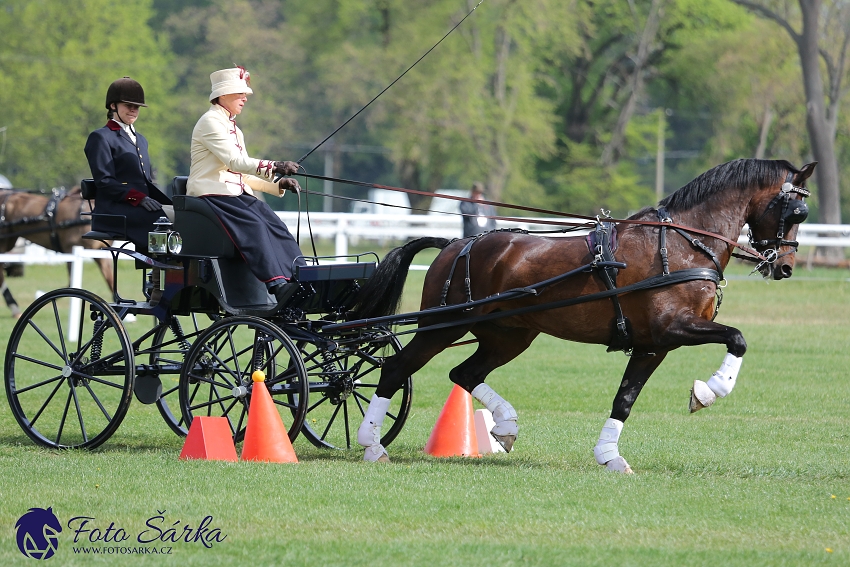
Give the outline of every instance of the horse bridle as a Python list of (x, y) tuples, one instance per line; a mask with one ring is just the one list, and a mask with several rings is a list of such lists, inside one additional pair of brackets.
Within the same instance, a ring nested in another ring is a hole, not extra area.
[[(755, 267), (759, 270), (767, 264), (772, 264), (778, 259), (796, 252), (799, 246), (798, 240), (785, 240), (786, 228), (801, 223), (807, 219), (809, 210), (804, 199), (812, 194), (808, 189), (792, 184), (794, 173), (789, 171), (779, 193), (773, 198), (754, 224), (758, 225), (765, 216), (777, 206), (781, 207), (776, 237), (772, 239), (754, 240), (752, 227), (749, 228), (748, 235), (750, 246), (760, 251), (765, 258)], [(783, 247), (790, 247), (787, 252), (780, 254), (779, 250)], [(802, 199), (792, 198), (792, 194), (800, 195)]]

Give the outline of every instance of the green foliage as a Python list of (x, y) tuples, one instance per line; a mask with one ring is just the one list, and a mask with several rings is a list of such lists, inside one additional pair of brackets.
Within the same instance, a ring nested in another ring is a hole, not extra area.
[(173, 148), (169, 147), (165, 130), (167, 123), (166, 94), (172, 87), (167, 44), (144, 24), (152, 16), (150, 0), (136, 0), (118, 3), (105, 0), (38, 1), (9, 0), (0, 11), (0, 35), (3, 47), (0, 51), (0, 126), (6, 126), (7, 145), (0, 165), (17, 187), (38, 188), (77, 184), (81, 178), (91, 176), (82, 150), (88, 133), (106, 123), (104, 103), (107, 86), (115, 79), (128, 74), (143, 84), (150, 109), (143, 109), (138, 124), (139, 130), (149, 138), (153, 163), (164, 170), (168, 168)]
[[(474, 180), (486, 182), (494, 199), (587, 214), (606, 208), (619, 216), (654, 202), (657, 109), (668, 108), (666, 194), (717, 163), (757, 153), (802, 164), (810, 154), (798, 57), (793, 43), (771, 23), (759, 19), (728, 0), (666, 0), (660, 3), (658, 28), (648, 43), (646, 62), (636, 71), (637, 49), (655, 3), (614, 0), (487, 0), (449, 37), (366, 110), (303, 163), (312, 174), (323, 171), (325, 150), (333, 151), (335, 176), (422, 189), (468, 188)], [(132, 0), (117, 4), (103, 0), (7, 0), (0, 11), (0, 128), (6, 127), (5, 147), (0, 146), (0, 170), (19, 187), (41, 188), (75, 184), (89, 173), (82, 150), (87, 134), (104, 123), (103, 99), (108, 83), (129, 74), (144, 84), (150, 108), (143, 109), (137, 127), (149, 139), (160, 185), (189, 170), (189, 142), (194, 124), (208, 106), (209, 73), (238, 63), (251, 71), (254, 93), (239, 120), (252, 156), (296, 160), (359, 110), (421, 56), (474, 6), (472, 0), (405, 2), (401, 0)], [(836, 145), (842, 169), (850, 170), (850, 116), (841, 111)], [(363, 189), (335, 184), (335, 193), (361, 197)], [(620, 131), (623, 141), (603, 160)], [(846, 186), (844, 207), (850, 209), (850, 186)], [(428, 206), (414, 197), (414, 206)]]

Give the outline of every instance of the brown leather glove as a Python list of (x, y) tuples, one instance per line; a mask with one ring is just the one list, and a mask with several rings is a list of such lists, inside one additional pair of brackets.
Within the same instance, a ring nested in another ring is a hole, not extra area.
[(273, 164), (273, 174), (287, 176), (292, 175), (298, 172), (300, 166), (296, 162), (288, 161), (275, 161)]
[(284, 192), (288, 190), (295, 193), (300, 193), (301, 189), (296, 179), (292, 178), (283, 178), (279, 180), (278, 184), (280, 191), (280, 195), (284, 195)]

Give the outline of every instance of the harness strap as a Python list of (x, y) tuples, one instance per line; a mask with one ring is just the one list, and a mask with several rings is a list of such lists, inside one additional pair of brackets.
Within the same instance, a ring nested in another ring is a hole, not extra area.
[[(710, 248), (698, 239), (692, 236), (682, 228), (671, 223), (670, 227), (684, 238), (689, 241), (692, 246), (701, 250), (712, 260), (721, 279), (723, 279), (723, 270), (718, 257)], [(662, 257), (663, 273), (669, 273), (669, 269), (666, 245), (666, 226), (662, 226), (660, 238), (660, 252)], [(672, 223), (672, 218), (664, 207), (658, 207), (657, 214), (661, 222), (668, 222)]]
[(63, 247), (57, 231), (56, 216), (56, 210), (59, 204), (66, 196), (66, 192), (64, 188), (60, 190), (54, 190), (50, 199), (46, 205), (43, 215), (46, 217), (50, 231), (50, 239), (53, 249), (60, 253), (64, 253)]
[(481, 235), (472, 238), (463, 248), (455, 258), (443, 287), (440, 300), (440, 306), (446, 306), (447, 295), (458, 261), (462, 257), (466, 257), (466, 273), (465, 284), (467, 296), (467, 303), (472, 302), (471, 293), (470, 266), (470, 251), (472, 246)]
[(667, 225), (662, 223), (667, 223), (672, 224), (672, 219), (669, 215), (664, 207), (659, 207), (656, 212), (659, 219), (662, 224), (660, 228), (659, 239), (659, 251), (662, 263), (662, 275), (669, 275), (669, 264), (668, 251), (666, 246), (667, 234)]
[[(560, 308), (641, 290), (661, 287), (690, 281), (701, 280), (711, 281), (718, 284), (722, 278), (716, 271), (708, 268), (690, 268), (672, 272), (667, 276), (657, 275), (633, 284), (619, 288), (549, 303), (534, 305), (507, 311), (496, 311), (476, 317), (431, 325), (398, 333), (396, 335), (402, 335), (482, 322), (501, 318), (505, 318), (533, 312)], [(350, 323), (359, 323), (366, 320), (348, 322)], [(325, 328), (330, 331), (330, 326)]]
[[(616, 279), (619, 269), (609, 264), (615, 260), (611, 247), (612, 233), (615, 229), (613, 222), (596, 222), (595, 232), (595, 250), (590, 251), (596, 255), (592, 266), (594, 271), (602, 280), (608, 290), (617, 290)], [(628, 320), (624, 315), (617, 295), (612, 295), (611, 299), (615, 314), (615, 328), (608, 351), (621, 350), (627, 353), (631, 351), (631, 341)], [(597, 266), (599, 262), (610, 263), (603, 267)]]

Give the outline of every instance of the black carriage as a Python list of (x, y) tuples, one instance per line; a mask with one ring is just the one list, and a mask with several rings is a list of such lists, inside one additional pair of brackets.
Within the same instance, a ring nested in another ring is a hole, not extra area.
[[(134, 395), (141, 403), (156, 404), (167, 425), (178, 435), (185, 435), (194, 416), (226, 416), (236, 442), (244, 435), (255, 369), (265, 372), (267, 387), (293, 440), (301, 433), (318, 447), (351, 448), (359, 425), (374, 392), (384, 359), (402, 348), (397, 338), (386, 325), (369, 325), (347, 330), (328, 331), (324, 328), (345, 320), (353, 297), (377, 266), (370, 254), (339, 258), (306, 257), (307, 266), (297, 266), (284, 298), (279, 303), (251, 273), (204, 199), (185, 196), (185, 176), (173, 181), (175, 224), (157, 227), (147, 254), (112, 247), (117, 282), (117, 256), (125, 254), (132, 256), (142, 277), (142, 300), (121, 298), (116, 289), (111, 302), (83, 289), (59, 288), (36, 299), (25, 311), (11, 334), (5, 360), (5, 386), (12, 413), (27, 435), (37, 443), (50, 448), (97, 448), (119, 428)], [(382, 444), (388, 445), (403, 427), (411, 405), (412, 379), (393, 399)], [(154, 317), (154, 327), (132, 341), (122, 320), (129, 314)], [(90, 232), (85, 237), (100, 240), (126, 240), (122, 234)], [(94, 184), (83, 182), (84, 197), (93, 198)]]

